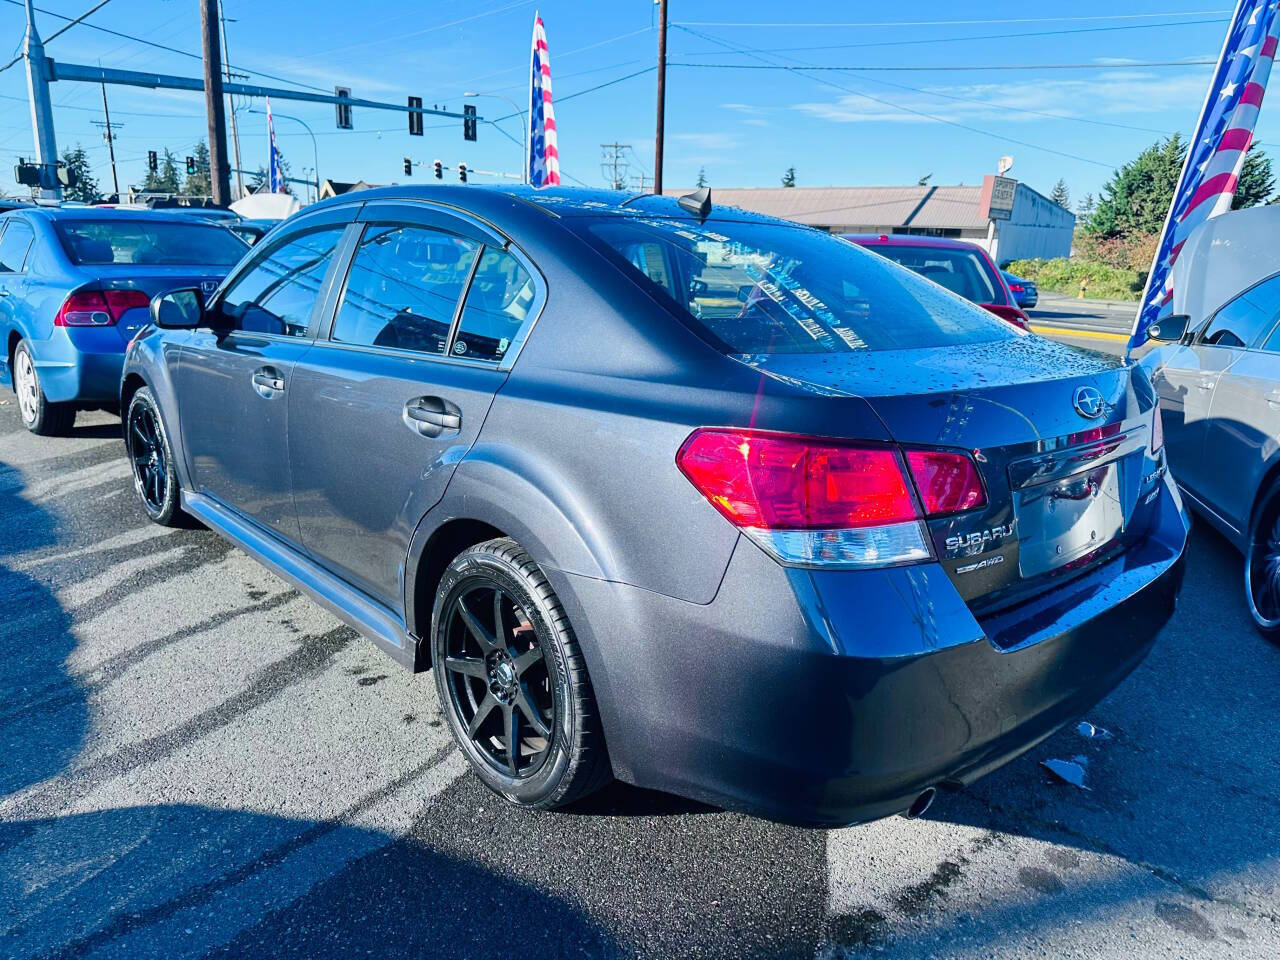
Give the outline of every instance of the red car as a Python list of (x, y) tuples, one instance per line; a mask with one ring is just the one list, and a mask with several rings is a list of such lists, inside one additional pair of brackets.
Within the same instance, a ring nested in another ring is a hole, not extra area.
[(882, 235), (844, 235), (845, 239), (870, 249), (928, 278), (1018, 327), (1029, 330), (1029, 318), (1017, 304), (1005, 281), (986, 251), (973, 243), (945, 238), (898, 234)]

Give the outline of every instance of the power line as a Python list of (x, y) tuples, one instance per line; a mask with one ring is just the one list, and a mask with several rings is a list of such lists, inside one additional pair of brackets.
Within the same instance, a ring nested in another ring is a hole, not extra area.
[(807, 22), (682, 21), (671, 25), (681, 27), (802, 28), (885, 28), (907, 27), (979, 25), (1003, 23), (1090, 22), (1138, 19), (1173, 18), (1195, 16), (1231, 14), (1231, 9), (1223, 10), (1212, 10), (1104, 15), (1025, 18), (984, 18), (920, 21)]
[[(111, 0), (102, 0), (78, 17), (69, 21), (65, 26), (55, 32), (43, 41), (47, 44), (77, 24), (82, 22), (89, 16), (107, 4)], [(7, 63), (0, 67), (0, 72), (7, 70), (22, 59), (22, 54), (18, 54)]]
[[(163, 44), (86, 22), (82, 26), (110, 35), (188, 58), (203, 61), (202, 55)], [(237, 65), (236, 69), (258, 76), (318, 92), (329, 93), (329, 89)], [(72, 21), (73, 18), (35, 6), (37, 12), (65, 21)], [(14, 6), (25, 7), (23, 0), (3, 0)], [(63, 31), (59, 30), (50, 39)]]
[[(1040, 151), (1114, 170), (1114, 165), (997, 133), (915, 109), (835, 82), (822, 76), (815, 76), (809, 73), (813, 68), (803, 64), (794, 66), (774, 64), (757, 54), (737, 48), (746, 55), (758, 60), (763, 64), (807, 77), (814, 81), (897, 110), (1003, 142), (1016, 144)], [(708, 41), (733, 49), (736, 45), (716, 37), (685, 27), (678, 28)]]
[[(855, 49), (966, 42), (970, 41), (1018, 39), (1152, 29), (1163, 29), (1171, 27), (1228, 23), (1231, 19), (1219, 17), (1211, 19), (1145, 24), (1024, 32), (880, 41), (872, 41), (844, 44), (813, 46), (766, 48), (747, 48), (753, 53), (777, 54), (786, 52)], [(686, 56), (701, 56), (709, 53), (691, 53)], [(719, 52), (711, 51), (710, 55), (724, 55)]]
[(1196, 58), (1174, 61), (1130, 61), (1115, 63), (1002, 64), (926, 66), (864, 66), (799, 64), (795, 65), (775, 64), (716, 64), (681, 61), (671, 62), (670, 66), (706, 69), (774, 70), (863, 73), (886, 72), (956, 72), (979, 71), (1057, 70), (1097, 69), (1102, 70), (1137, 69), (1211, 65), (1218, 63), (1215, 59)]

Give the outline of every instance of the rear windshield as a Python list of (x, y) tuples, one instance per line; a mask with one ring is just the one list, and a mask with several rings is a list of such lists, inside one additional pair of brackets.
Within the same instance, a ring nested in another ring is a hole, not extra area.
[(883, 259), (844, 240), (809, 228), (768, 223), (713, 221), (700, 225), (683, 220), (618, 216), (565, 221), (655, 295), (671, 303), (733, 354), (830, 353), (940, 347), (999, 340), (1014, 335), (1004, 322)]
[(207, 222), (190, 222), (127, 220), (111, 221), (57, 220), (54, 225), (65, 251), (73, 263), (81, 265), (136, 264), (195, 264), (219, 267), (235, 265), (249, 247), (224, 227)]
[(1005, 305), (1006, 301), (1003, 290), (990, 267), (982, 256), (975, 251), (884, 244), (871, 247), (875, 252), (904, 266), (974, 303)]

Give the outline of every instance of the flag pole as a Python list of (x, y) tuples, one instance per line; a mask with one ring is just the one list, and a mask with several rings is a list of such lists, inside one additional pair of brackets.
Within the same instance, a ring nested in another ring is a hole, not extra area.
[(1238, 0), (1236, 9), (1226, 32), (1213, 77), (1208, 85), (1204, 101), (1176, 183), (1174, 192), (1149, 269), (1147, 281), (1138, 306), (1124, 356), (1126, 361), (1130, 358), (1148, 300), (1153, 294), (1151, 288), (1163, 250), (1164, 242), (1177, 208), (1179, 195), (1197, 145), (1203, 133), (1203, 128), (1218, 85), (1216, 81), (1220, 74), (1239, 19), (1245, 7), (1256, 0)]
[(535, 92), (534, 71), (536, 60), (536, 42), (537, 24), (541, 13), (535, 9), (535, 17), (533, 31), (533, 38), (530, 49), (528, 112), (527, 128), (525, 132), (525, 138), (523, 184), (531, 184), (533, 142), (534, 134), (533, 126), (534, 122), (534, 96)]

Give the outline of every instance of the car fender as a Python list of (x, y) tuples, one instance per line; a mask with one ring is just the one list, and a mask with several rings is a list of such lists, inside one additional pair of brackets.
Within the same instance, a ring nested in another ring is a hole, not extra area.
[(120, 389), (120, 407), (122, 422), (127, 412), (127, 405), (140, 382), (150, 388), (156, 400), (173, 455), (175, 469), (182, 489), (192, 490), (178, 417), (177, 397), (171, 374), (177, 367), (181, 344), (171, 332), (167, 335), (154, 326), (145, 326), (135, 336), (127, 348), (123, 365)]

